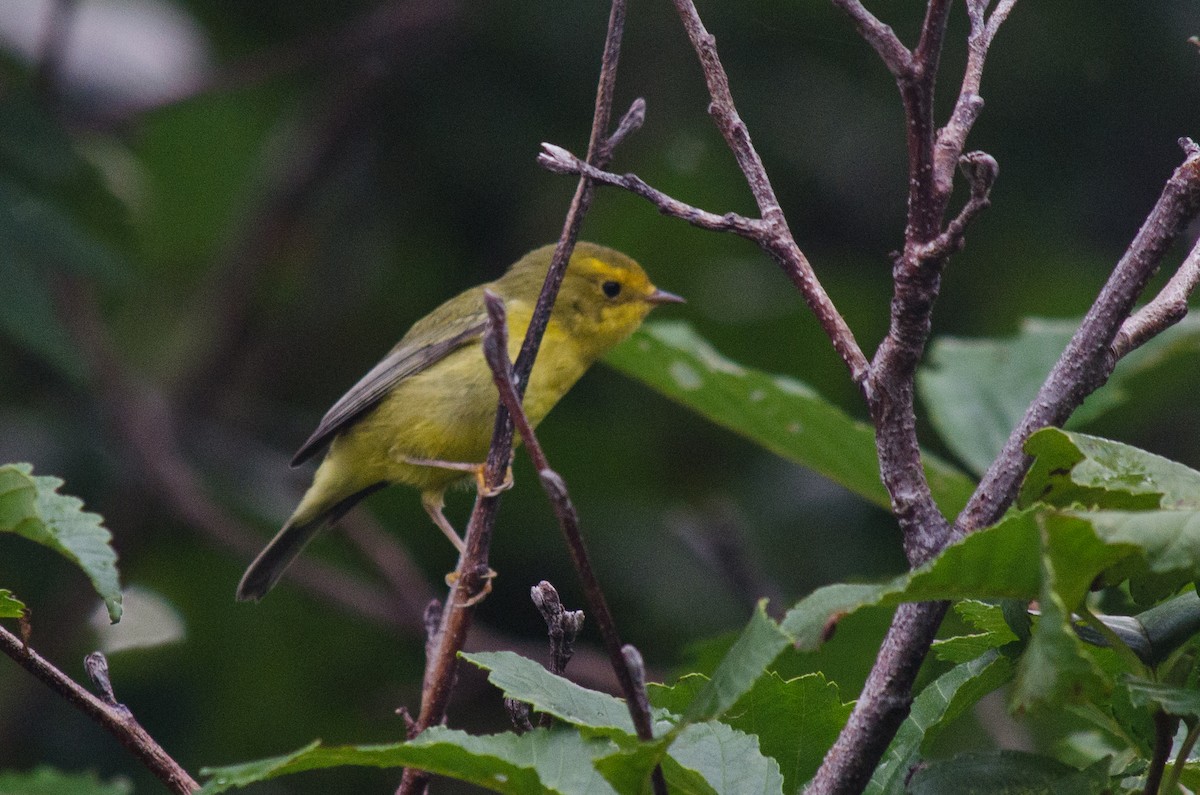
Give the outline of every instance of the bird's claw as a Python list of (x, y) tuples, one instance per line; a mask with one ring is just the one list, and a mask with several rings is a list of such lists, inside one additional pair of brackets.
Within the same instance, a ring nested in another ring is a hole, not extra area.
[[(492, 581), (498, 576), (496, 571), (489, 567), (487, 573), (482, 576), (483, 586), (481, 590), (456, 606), (462, 608), (473, 606), (483, 600), (492, 590)], [(455, 587), (460, 578), (458, 572), (454, 571), (449, 573), (445, 577), (445, 581), (448, 587)]]

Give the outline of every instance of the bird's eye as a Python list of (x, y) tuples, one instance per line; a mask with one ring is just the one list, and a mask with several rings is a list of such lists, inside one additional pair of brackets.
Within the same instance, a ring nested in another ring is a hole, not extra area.
[(620, 282), (612, 281), (607, 281), (602, 284), (602, 290), (608, 298), (615, 298), (620, 294), (621, 288)]

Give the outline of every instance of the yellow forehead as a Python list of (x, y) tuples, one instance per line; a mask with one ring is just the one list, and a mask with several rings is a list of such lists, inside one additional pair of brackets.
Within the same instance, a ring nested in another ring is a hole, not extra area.
[(627, 284), (645, 283), (648, 281), (645, 275), (633, 262), (616, 264), (594, 257), (585, 257), (581, 263), (584, 267), (578, 270), (591, 274), (598, 280), (612, 280)]

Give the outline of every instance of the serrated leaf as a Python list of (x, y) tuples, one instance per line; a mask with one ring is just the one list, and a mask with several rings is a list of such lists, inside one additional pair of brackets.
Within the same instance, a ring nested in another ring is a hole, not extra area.
[(947, 548), (938, 558), (913, 572), (879, 584), (837, 584), (817, 589), (788, 612), (780, 626), (793, 637), (801, 651), (816, 648), (829, 628), (829, 622), (868, 605), (894, 606), (906, 601), (930, 601), (969, 598), (1019, 598), (1027, 601), (1038, 597), (1041, 581), (1039, 570), (1040, 535), (1032, 514), (1014, 513), (994, 526), (977, 532)]
[(134, 790), (131, 782), (120, 777), (106, 782), (100, 780), (95, 773), (71, 773), (44, 766), (39, 766), (28, 772), (8, 771), (0, 771), (0, 794), (5, 795), (132, 795)]
[(1120, 442), (1047, 427), (1031, 435), (1025, 445), (1025, 451), (1036, 458), (1022, 486), (1020, 498), (1022, 506), (1040, 502), (1061, 507), (1079, 506), (1106, 509), (1144, 510), (1153, 508), (1176, 509), (1200, 509), (1200, 473), (1176, 462)]
[[(606, 362), (718, 424), (744, 436), (776, 454), (814, 470), (881, 507), (890, 508), (890, 500), (880, 481), (873, 429), (820, 397), (810, 386), (787, 376), (774, 375), (742, 366), (722, 355), (685, 323), (649, 323), (608, 354)], [(935, 498), (947, 516), (959, 512), (974, 489), (974, 482), (954, 467), (928, 454), (924, 456), (927, 476)]]
[(384, 768), (413, 767), (478, 785), (499, 792), (517, 795), (544, 793), (610, 793), (614, 792), (593, 767), (594, 759), (611, 754), (616, 746), (602, 738), (585, 739), (575, 732), (538, 729), (519, 735), (512, 733), (477, 736), (435, 726), (410, 742), (386, 745), (327, 747), (315, 742), (290, 754), (250, 763), (202, 770), (203, 775), (211, 777), (200, 792), (210, 795), (281, 776), (317, 769), (344, 766), (362, 766)]
[(1077, 699), (1086, 694), (1093, 694), (1103, 685), (1104, 676), (1091, 656), (1086, 653), (1072, 625), (1071, 611), (1082, 602), (1095, 575), (1122, 558), (1128, 550), (1100, 544), (1088, 523), (1073, 521), (1070, 517), (1048, 515), (1039, 517), (1042, 535), (1042, 586), (1039, 601), (1041, 613), (1025, 651), (1013, 690), (1013, 702), (1025, 708), (1041, 702), (1059, 703)]
[(741, 698), (764, 672), (766, 667), (790, 644), (791, 639), (766, 612), (766, 600), (760, 600), (751, 619), (737, 640), (684, 713), (685, 722), (695, 722), (717, 718)]
[(533, 708), (573, 725), (634, 735), (635, 730), (625, 701), (606, 694), (584, 688), (562, 677), (552, 674), (537, 662), (508, 651), (491, 652), (461, 653), (462, 658), (487, 671), (490, 682), (504, 692), (505, 696), (530, 704)]
[(25, 614), (26, 608), (23, 602), (17, 599), (11, 591), (6, 589), (0, 589), (0, 618), (19, 618)]
[(739, 731), (719, 721), (690, 724), (681, 730), (670, 746), (668, 756), (683, 768), (696, 772), (720, 795), (775, 795), (783, 792), (783, 778), (777, 761), (763, 755), (755, 736)]
[(64, 481), (54, 477), (32, 475), (32, 467), (27, 464), (0, 465), (0, 532), (11, 532), (51, 548), (76, 564), (83, 570), (104, 602), (111, 620), (115, 623), (121, 616), (121, 595), (116, 565), (117, 557), (111, 545), (112, 536), (102, 523), (102, 516), (82, 510), (83, 502), (74, 497), (57, 493)]
[(853, 703), (842, 703), (837, 685), (818, 673), (785, 680), (772, 671), (757, 680), (754, 685), (721, 719), (733, 728), (757, 737), (761, 752), (777, 762), (784, 779), (784, 791), (796, 792), (816, 771), (850, 714)]
[[(981, 474), (992, 463), (1079, 325), (1079, 320), (1037, 319), (1024, 320), (1017, 335), (1004, 338), (967, 339), (944, 337), (933, 340), (925, 365), (917, 375), (918, 392), (940, 437), (972, 473)], [(1189, 317), (1123, 359), (1105, 385), (1091, 395), (1074, 414), (1069, 425), (1079, 427), (1126, 401), (1125, 387), (1131, 379), (1175, 356), (1200, 349), (1200, 321)]]
[(960, 616), (975, 628), (983, 631), (979, 633), (935, 640), (932, 649), (939, 659), (957, 663), (967, 662), (980, 656), (989, 650), (1001, 647), (1018, 640), (1017, 636), (1007, 624), (1002, 606), (975, 600), (964, 600), (954, 604), (953, 608)]
[[(652, 795), (651, 774), (655, 767), (661, 764), (665, 755), (667, 742), (663, 740), (651, 743), (621, 743), (622, 747), (614, 753), (596, 759), (594, 763), (595, 768), (615, 790), (623, 795)], [(672, 792), (703, 791), (707, 786), (699, 776), (693, 773), (672, 780)]]
[(1107, 763), (1103, 761), (1081, 771), (1048, 757), (1019, 751), (1001, 751), (992, 753), (967, 753), (936, 762), (916, 773), (909, 784), (907, 791), (913, 795), (943, 795), (947, 793), (962, 793), (985, 792), (989, 795), (1096, 795), (1108, 785)]
[(1128, 691), (1131, 701), (1135, 706), (1144, 707), (1149, 706), (1158, 708), (1170, 715), (1182, 718), (1200, 719), (1200, 692), (1186, 687), (1149, 681), (1128, 675), (1123, 678), (1122, 683)]
[(898, 795), (906, 791), (905, 787), (910, 771), (920, 760), (920, 751), (929, 748), (940, 732), (986, 695), (1009, 681), (1015, 670), (1014, 661), (992, 649), (982, 657), (957, 666), (939, 677), (923, 689), (914, 700), (910, 713), (894, 737), (865, 791), (869, 795)]

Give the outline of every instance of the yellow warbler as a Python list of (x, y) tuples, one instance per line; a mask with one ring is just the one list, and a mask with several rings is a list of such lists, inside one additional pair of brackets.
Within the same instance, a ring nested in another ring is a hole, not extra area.
[[(432, 520), (461, 551), (463, 544), (442, 513), (444, 491), (477, 471), (489, 448), (498, 396), (480, 344), (487, 319), (482, 292), (489, 288), (506, 302), (510, 354), (514, 359), (526, 332), (555, 247), (546, 245), (525, 255), (496, 281), (466, 290), (416, 322), (390, 353), (334, 404), (291, 462), (297, 466), (328, 444), (329, 449), (312, 482), (290, 519), (248, 568), (238, 587), (238, 599), (261, 599), (322, 526), (339, 518), (365, 496), (392, 482), (416, 487)], [(523, 405), (532, 423), (537, 424), (600, 356), (634, 331), (655, 305), (684, 300), (654, 287), (636, 261), (614, 250), (581, 241), (570, 260), (528, 383)]]

